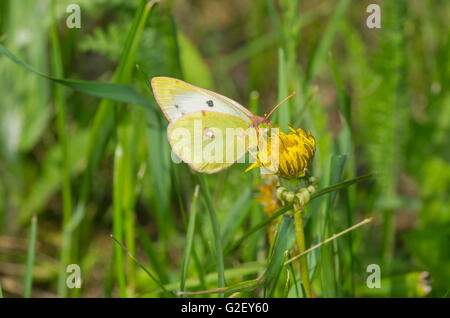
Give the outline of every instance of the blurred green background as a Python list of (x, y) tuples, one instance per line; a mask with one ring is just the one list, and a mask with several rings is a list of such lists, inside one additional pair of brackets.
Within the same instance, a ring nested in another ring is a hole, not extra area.
[[(76, 90), (32, 73), (0, 54), (0, 285), (4, 297), (152, 297), (165, 296), (158, 284), (109, 237), (112, 232), (167, 290), (180, 290), (180, 278), (189, 291), (217, 288), (217, 276), (213, 235), (204, 200), (199, 200), (191, 261), (182, 275), (187, 225), (197, 178), (185, 164), (173, 164), (165, 131), (167, 122), (157, 106), (147, 81), (154, 76), (172, 76), (228, 96), (261, 116), (295, 89), (297, 95), (277, 111), (273, 121), (287, 131), (287, 124), (313, 132), (318, 146), (312, 170), (322, 187), (374, 171), (376, 177), (312, 201), (306, 213), (306, 234), (308, 247), (323, 240), (320, 224), (326, 219), (326, 238), (372, 215), (373, 222), (308, 255), (315, 297), (447, 297), (450, 284), (450, 149), (448, 140), (450, 123), (450, 1), (359, 1), (231, 0), (161, 1), (149, 11), (143, 8), (147, 1), (103, 0), (0, 0), (0, 44), (33, 68), (58, 78), (127, 84), (146, 98), (148, 105), (121, 103), (85, 94), (88, 84)], [(218, 216), (224, 250), (266, 217), (258, 198), (261, 181), (257, 173), (244, 173), (246, 165), (237, 165), (206, 178)], [(224, 256), (226, 286), (253, 279), (265, 270), (269, 252), (267, 229), (257, 231)], [(297, 297), (299, 276), (295, 266), (281, 266), (277, 277), (261, 287), (241, 291), (237, 296)], [(67, 264), (80, 264), (83, 288), (68, 289), (65, 284)], [(381, 29), (368, 29), (366, 7), (373, 2), (381, 6)], [(380, 290), (366, 287), (368, 264), (380, 264), (382, 281)], [(81, 28), (68, 29), (66, 7), (74, 2), (81, 8)]]

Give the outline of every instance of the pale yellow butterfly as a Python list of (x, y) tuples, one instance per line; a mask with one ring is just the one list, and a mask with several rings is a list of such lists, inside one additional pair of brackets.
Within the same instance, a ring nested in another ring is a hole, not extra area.
[[(252, 142), (246, 138), (244, 147), (239, 147), (242, 142), (242, 136), (234, 134), (232, 142), (224, 141), (223, 137), (227, 135), (227, 129), (232, 129), (240, 131), (246, 131), (251, 127), (257, 128), (261, 125), (268, 124), (270, 115), (281, 103), (274, 108), (269, 114), (263, 117), (253, 115), (248, 109), (231, 99), (219, 94), (190, 84), (178, 79), (167, 77), (154, 77), (151, 82), (155, 98), (169, 122), (167, 133), (173, 152), (196, 171), (207, 173), (214, 173), (230, 166), (246, 154)], [(209, 160), (203, 156), (203, 150), (209, 149), (211, 157), (221, 160)], [(201, 144), (201, 148), (196, 147)]]

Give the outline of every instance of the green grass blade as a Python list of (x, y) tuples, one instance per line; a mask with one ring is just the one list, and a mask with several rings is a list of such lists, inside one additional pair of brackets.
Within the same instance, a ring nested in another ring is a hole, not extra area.
[[(215, 244), (215, 248), (217, 263), (218, 288), (223, 288), (225, 285), (224, 266), (223, 255), (222, 244), (219, 226), (217, 219), (217, 215), (214, 207), (208, 187), (206, 183), (205, 177), (203, 174), (198, 176), (199, 181), (203, 196), (207, 206), (213, 230)], [(223, 297), (223, 293), (219, 293), (219, 297)]]
[(83, 175), (79, 197), (76, 205), (75, 212), (70, 224), (70, 228), (73, 230), (78, 226), (83, 219), (85, 214), (85, 208), (89, 198), (91, 186), (94, 174), (112, 133), (113, 124), (112, 111), (113, 102), (111, 100), (103, 99), (100, 103), (92, 124), (90, 130), (89, 138), (86, 153), (86, 158), (87, 164)]
[[(188, 228), (188, 223), (185, 211), (181, 194), (181, 185), (179, 181), (179, 175), (180, 165), (172, 165), (173, 177), (173, 182), (178, 202), (181, 214), (182, 214), (183, 223), (186, 229)], [(192, 247), (192, 255), (194, 263), (203, 289), (207, 289), (204, 283), (204, 269), (200, 262), (197, 254), (197, 250), (195, 244)]]
[[(344, 125), (339, 134), (338, 139), (338, 143), (339, 153), (345, 154), (347, 155), (346, 174), (350, 177), (354, 177), (356, 172), (355, 154), (353, 138), (351, 108), (351, 100), (344, 87), (340, 72), (337, 66), (333, 55), (330, 51), (328, 59), (333, 76), (338, 97), (338, 104), (341, 112), (344, 118)], [(353, 243), (353, 233), (349, 233), (347, 237), (348, 253), (343, 254), (349, 267), (350, 275), (345, 275), (348, 277), (341, 288), (348, 291), (349, 296), (354, 296), (354, 281), (355, 273)], [(353, 224), (354, 212), (353, 202), (355, 202), (355, 190), (347, 188), (343, 190), (344, 204), (346, 215), (347, 227), (349, 227)], [(337, 285), (339, 291), (341, 284)], [(334, 243), (336, 248), (338, 243)], [(340, 256), (336, 254), (336, 259)], [(336, 270), (336, 275), (339, 273)]]
[(189, 40), (183, 33), (178, 30), (176, 30), (177, 41), (180, 51), (179, 57), (181, 65), (183, 69), (184, 80), (195, 85), (208, 89), (213, 89), (213, 81), (211, 73), (207, 65), (204, 61), (199, 51), (195, 45), (189, 41)]
[[(226, 277), (230, 279), (236, 279), (244, 277), (248, 275), (253, 275), (261, 271), (264, 267), (264, 263), (258, 262), (251, 262), (249, 263), (245, 263), (237, 267), (229, 268), (225, 270)], [(205, 280), (206, 284), (212, 286), (217, 285), (218, 281), (218, 277), (216, 272), (212, 272), (205, 275)], [(198, 287), (200, 283), (198, 277), (191, 277), (186, 280), (185, 285), (186, 289), (194, 288)], [(180, 287), (180, 282), (174, 282), (169, 284), (164, 285), (165, 289), (170, 291), (175, 290)], [(154, 290), (151, 290), (143, 295), (143, 297), (148, 297), (162, 291), (161, 287)], [(213, 293), (223, 293), (223, 290), (220, 290)]]
[[(349, 233), (347, 237), (348, 243), (348, 249), (347, 247), (348, 252), (347, 256), (349, 265), (349, 270), (350, 274), (347, 275), (349, 284), (348, 293), (350, 297), (354, 297), (355, 283), (355, 256), (353, 240), (353, 233)], [(347, 227), (350, 227), (353, 222), (353, 208), (351, 204), (350, 197), (350, 192), (347, 187), (344, 191), (344, 204), (346, 212), (346, 217)]]
[(123, 249), (128, 255), (145, 273), (160, 287), (162, 291), (168, 295), (169, 297), (173, 297), (174, 295), (172, 292), (168, 291), (165, 287), (148, 269), (136, 259), (136, 257), (119, 241), (112, 235), (111, 234), (111, 238), (115, 241), (116, 245)]
[[(169, 214), (167, 213), (170, 206), (171, 182), (170, 167), (171, 163), (170, 152), (170, 147), (167, 138), (167, 134), (165, 130), (156, 129), (152, 127), (148, 127), (147, 131), (148, 137), (148, 165), (150, 169), (152, 182), (156, 199), (155, 205), (156, 219), (159, 231), (158, 238), (162, 252), (162, 255), (166, 255), (165, 251), (167, 243), (167, 238), (171, 230)], [(162, 117), (151, 112), (146, 112), (150, 122), (157, 123), (162, 126)]]
[(350, 128), (352, 123), (351, 116), (351, 106), (350, 99), (349, 95), (345, 91), (343, 82), (339, 71), (336, 65), (336, 63), (332, 53), (329, 51), (328, 60), (332, 72), (335, 84), (337, 90), (338, 98), (339, 103), (338, 104), (348, 126)]
[[(40, 213), (44, 212), (50, 201), (58, 192), (61, 188), (62, 182), (61, 169), (59, 165), (54, 164), (62, 161), (62, 153), (61, 144), (58, 143), (49, 148), (41, 161), (41, 172), (38, 179), (34, 182), (31, 190), (22, 200), (20, 204), (20, 214), (18, 218), (21, 226), (27, 225), (30, 221), (32, 215), (36, 214), (38, 217)], [(68, 143), (68, 149), (70, 164), (70, 172), (72, 176), (76, 176), (80, 174), (84, 168), (83, 155), (87, 149), (88, 135), (88, 129), (81, 129), (70, 138), (70, 143)]]
[(199, 187), (198, 188), (198, 184), (195, 188), (190, 210), (188, 226), (187, 230), (185, 246), (183, 256), (183, 261), (180, 284), (180, 291), (185, 291), (185, 283), (191, 254), (191, 250), (193, 245), (196, 218), (197, 210), (197, 203)]
[[(301, 284), (300, 278), (299, 280), (300, 282), (298, 283), (295, 272), (294, 266), (292, 262), (288, 264), (288, 265), (292, 274), (292, 278), (294, 283), (294, 286), (292, 287), (295, 291), (295, 295), (297, 299), (298, 298), (304, 297), (303, 290), (302, 292), (302, 288), (299, 288), (299, 284)], [(286, 298), (288, 297), (290, 292), (288, 292), (288, 294), (286, 297)]]
[(366, 180), (374, 176), (376, 174), (372, 173), (370, 173), (351, 179), (347, 180), (337, 184), (327, 187), (316, 192), (311, 195), (311, 200), (312, 200), (321, 196), (325, 194), (345, 188), (356, 183), (358, 183)]
[(144, 97), (133, 88), (127, 85), (77, 80), (73, 80), (53, 77), (39, 71), (30, 66), (21, 60), (2, 45), (0, 43), (0, 53), (4, 55), (20, 66), (38, 75), (86, 94), (101, 98), (109, 99), (120, 102), (144, 106), (149, 109), (154, 110), (152, 104)]
[[(288, 89), (288, 76), (286, 56), (285, 51), (279, 47), (278, 54), (278, 103), (285, 99), (289, 94)], [(280, 106), (275, 113), (277, 113), (276, 118), (278, 123), (282, 129), (287, 129), (288, 125), (291, 121), (290, 106), (290, 101), (288, 100), (285, 104)]]
[(340, 23), (343, 18), (347, 8), (351, 2), (350, 0), (340, 0), (337, 5), (330, 22), (328, 24), (319, 44), (312, 54), (306, 76), (306, 80), (305, 83), (307, 83), (314, 78), (321, 63), (326, 59), (327, 53), (332, 44)]
[[(320, 271), (322, 282), (322, 291), (324, 297), (331, 297), (333, 298), (337, 296), (337, 286), (338, 282), (336, 282), (334, 274), (335, 270), (333, 260), (332, 246), (326, 245), (314, 251), (314, 255), (320, 255)], [(320, 221), (316, 223), (318, 226), (315, 238), (316, 243), (324, 240), (329, 234), (333, 232), (331, 211), (333, 207), (333, 205), (337, 192), (331, 192), (328, 196), (322, 203), (320, 213)], [(329, 171), (328, 184), (336, 183), (340, 180), (346, 159), (346, 156), (342, 155), (333, 155), (331, 158)], [(316, 268), (316, 267), (314, 263), (312, 267), (313, 274)]]
[(292, 205), (289, 205), (282, 208), (276, 212), (271, 216), (266, 218), (248, 231), (243, 235), (234, 243), (230, 247), (225, 250), (225, 254), (229, 253), (239, 246), (247, 237), (261, 229), (267, 225), (271, 223), (271, 221), (275, 219), (292, 209)]
[[(134, 249), (134, 233), (133, 228), (125, 226), (126, 211), (128, 211), (128, 217), (132, 217), (131, 212), (134, 199), (130, 198), (135, 195), (130, 193), (134, 187), (132, 187), (133, 182), (131, 156), (131, 138), (127, 137), (132, 126), (128, 125), (129, 115), (123, 110), (119, 111), (124, 114), (117, 118), (117, 124), (116, 129), (117, 137), (117, 141), (114, 158), (113, 204), (113, 232), (118, 241), (122, 241), (125, 233), (131, 242), (130, 246)], [(124, 48), (117, 76), (117, 82), (122, 83), (130, 82), (135, 65), (136, 57), (143, 31), (153, 5), (145, 5), (146, 1), (142, 0), (139, 7), (136, 12), (132, 27), (131, 29)], [(122, 252), (117, 244), (114, 251), (115, 257), (117, 278), (121, 297), (127, 297), (127, 293), (125, 273), (125, 266)], [(118, 109), (122, 109), (124, 105), (119, 105)]]
[(284, 35), (280, 20), (278, 16), (278, 14), (274, 4), (272, 0), (265, 0), (269, 16), (278, 37), (279, 47), (284, 48), (284, 44), (285, 38), (284, 40)]
[[(116, 238), (121, 241), (123, 240), (124, 230), (124, 217), (121, 205), (121, 195), (124, 190), (122, 180), (122, 176), (117, 171), (121, 171), (124, 169), (122, 167), (123, 163), (120, 159), (123, 155), (123, 148), (116, 148), (115, 155), (114, 171), (113, 190), (113, 233)], [(119, 246), (115, 245), (114, 252), (114, 256), (116, 271), (116, 276), (119, 287), (120, 295), (122, 297), (127, 297), (126, 283), (125, 272), (125, 267), (123, 255), (122, 251)]]
[(165, 284), (169, 281), (167, 272), (166, 267), (164, 267), (158, 257), (157, 252), (151, 240), (150, 240), (145, 232), (142, 228), (138, 228), (138, 235), (145, 251), (149, 259), (151, 265), (155, 272), (157, 273), (159, 280)]
[(234, 293), (253, 290), (254, 289), (260, 286), (260, 282), (256, 280), (247, 280), (249, 281), (244, 281), (228, 286), (221, 288), (213, 289), (209, 290), (205, 290), (193, 292), (180, 292), (176, 294), (183, 295), (206, 295), (218, 293)]
[(279, 233), (273, 249), (273, 255), (267, 268), (266, 272), (264, 276), (264, 285), (267, 286), (273, 282), (275, 278), (279, 276), (281, 269), (284, 265), (285, 252), (290, 250), (296, 241), (295, 224), (294, 220), (293, 215), (289, 214), (284, 214), (280, 224)]
[(241, 48), (239, 48), (232, 52), (227, 56), (223, 58), (222, 66), (224, 70), (228, 70), (242, 62), (273, 46), (277, 43), (277, 37), (276, 33), (269, 33), (253, 39), (247, 44)]
[(231, 208), (221, 225), (222, 241), (223, 246), (227, 246), (229, 242), (238, 229), (246, 219), (249, 213), (252, 202), (252, 188), (247, 188), (237, 199), (235, 203)]
[[(272, 285), (272, 287), (269, 292), (267, 297), (270, 298), (274, 298), (274, 296), (277, 290), (278, 284), (279, 281), (282, 276), (282, 273), (285, 267), (283, 266), (285, 265), (280, 265), (282, 266), (279, 266), (278, 272), (277, 272), (272, 280), (273, 280)], [(288, 251), (285, 251), (285, 253), (283, 253), (282, 264), (284, 264), (285, 259), (286, 261), (286, 256), (288, 255)]]
[[(257, 235), (253, 235), (250, 239), (248, 244), (248, 248), (243, 249), (244, 254), (243, 256), (245, 261), (260, 260), (265, 257), (263, 250), (264, 250), (264, 245), (266, 240), (265, 233), (260, 233)], [(261, 222), (264, 217), (258, 202), (254, 201), (253, 202), (250, 208), (250, 228), (252, 228)], [(226, 251), (228, 250), (228, 246), (225, 250)]]
[(110, 298), (111, 296), (112, 291), (114, 287), (114, 276), (115, 278), (114, 271), (114, 253), (110, 258), (106, 272), (105, 279), (105, 281), (103, 285), (103, 296), (106, 298)]
[(36, 243), (37, 231), (37, 216), (32, 216), (31, 220), (28, 251), (27, 253), (26, 270), (24, 288), (24, 298), (31, 298), (31, 293), (33, 278), (33, 270), (35, 254)]
[[(57, 110), (58, 136), (61, 147), (62, 159), (62, 163), (61, 167), (62, 177), (63, 214), (62, 221), (62, 239), (60, 261), (60, 268), (58, 280), (58, 293), (59, 297), (67, 297), (66, 278), (66, 267), (70, 262), (71, 240), (71, 232), (68, 227), (72, 214), (72, 197), (71, 188), (70, 165), (68, 154), (66, 123), (66, 111), (67, 107), (65, 99), (65, 92), (57, 83), (54, 88), (55, 103)], [(55, 1), (51, 1), (51, 10), (52, 20), (50, 33), (51, 37), (52, 65), (55, 76), (59, 78), (63, 78), (63, 70), (61, 48), (55, 20)]]

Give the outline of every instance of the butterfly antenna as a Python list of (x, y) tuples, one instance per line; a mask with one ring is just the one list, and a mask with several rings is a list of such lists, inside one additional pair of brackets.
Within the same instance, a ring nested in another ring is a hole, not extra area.
[(271, 110), (269, 114), (265, 115), (264, 119), (265, 121), (270, 118), (270, 117), (277, 108), (286, 101), (293, 96), (294, 96), (296, 92), (294, 91)]

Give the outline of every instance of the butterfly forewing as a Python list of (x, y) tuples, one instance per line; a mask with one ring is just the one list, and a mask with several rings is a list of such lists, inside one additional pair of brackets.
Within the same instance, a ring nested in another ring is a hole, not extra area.
[(222, 95), (192, 85), (180, 80), (168, 77), (156, 77), (152, 79), (152, 87), (157, 101), (168, 120), (172, 122), (183, 116), (193, 112), (204, 111), (210, 111), (219, 112), (235, 116), (241, 118), (249, 127), (252, 123), (253, 114), (238, 103)]

